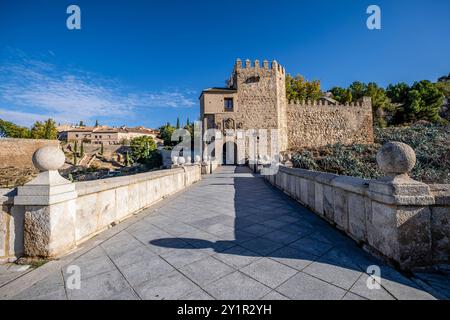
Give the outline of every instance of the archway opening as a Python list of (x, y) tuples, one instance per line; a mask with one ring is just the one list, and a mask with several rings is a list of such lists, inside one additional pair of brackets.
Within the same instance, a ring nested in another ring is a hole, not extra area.
[(237, 163), (237, 144), (231, 141), (229, 141), (223, 144), (222, 159), (223, 166), (224, 165), (236, 165)]

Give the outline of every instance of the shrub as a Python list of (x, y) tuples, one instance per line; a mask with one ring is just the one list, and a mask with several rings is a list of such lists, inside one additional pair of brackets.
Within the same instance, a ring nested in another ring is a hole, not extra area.
[(312, 148), (300, 150), (293, 155), (293, 163), (295, 167), (304, 169), (328, 172), (343, 175), (353, 176), (368, 179), (375, 179), (383, 176), (376, 163), (376, 154), (382, 145), (390, 141), (398, 141), (408, 144), (416, 151), (417, 163), (411, 174), (413, 179), (429, 183), (450, 183), (450, 130), (450, 126), (441, 126), (423, 122), (407, 127), (375, 128), (376, 143), (372, 145), (363, 145), (357, 144), (349, 146), (338, 144), (317, 148)]

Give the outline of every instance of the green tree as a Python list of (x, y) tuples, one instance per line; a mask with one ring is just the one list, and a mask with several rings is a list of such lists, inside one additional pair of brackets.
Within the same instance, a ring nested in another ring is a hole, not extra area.
[(433, 122), (441, 122), (442, 120), (439, 114), (443, 104), (444, 98), (443, 93), (439, 90), (435, 84), (427, 80), (423, 80), (419, 82), (415, 82), (408, 94), (408, 100), (405, 109), (406, 116), (408, 121), (425, 120)]
[(104, 153), (104, 145), (102, 141), (100, 151), (100, 155), (103, 155)]
[(79, 123), (79, 127), (84, 127), (85, 126), (83, 121), (80, 121)]
[(0, 119), (0, 137), (9, 138), (30, 138), (31, 136), (31, 132), (29, 128), (19, 126), (11, 122)]
[(388, 123), (386, 120), (387, 113), (389, 115), (389, 119), (391, 119), (395, 110), (394, 106), (391, 104), (391, 100), (388, 97), (384, 88), (379, 87), (376, 83), (372, 82), (365, 85), (365, 90), (362, 94), (361, 98), (365, 96), (371, 97), (372, 101), (372, 105), (375, 124), (381, 127), (385, 127)]
[(80, 148), (80, 157), (83, 157), (84, 155), (84, 144), (82, 140)]
[(450, 99), (450, 73), (448, 76), (444, 76), (440, 78), (436, 84), (437, 87), (443, 94), (447, 99)]
[(78, 163), (77, 153), (74, 151), (73, 154), (73, 164), (75, 167)]
[(169, 123), (167, 123), (167, 124), (159, 128), (160, 134), (159, 133), (159, 138), (163, 140), (166, 147), (172, 147), (176, 145), (178, 143), (172, 141), (172, 134), (175, 132), (176, 128), (174, 127)]
[(52, 140), (57, 139), (57, 134), (58, 134), (55, 121), (53, 119), (49, 119), (44, 122), (36, 121), (32, 127), (31, 130), (31, 137), (34, 139), (45, 139)]
[(43, 139), (43, 137), (45, 134), (45, 130), (44, 125), (42, 122), (38, 121), (36, 121), (33, 125), (31, 129), (31, 137), (34, 139)]
[(402, 105), (406, 104), (408, 97), (408, 95), (410, 90), (410, 86), (407, 84), (403, 82), (396, 84), (391, 84), (387, 87), (386, 91), (386, 95), (391, 99), (392, 103), (400, 104)]
[(100, 121), (96, 120), (95, 125), (95, 127), (99, 127), (100, 125), (99, 126), (99, 122)]
[(303, 76), (299, 75), (292, 77), (291, 75), (287, 75), (286, 80), (286, 96), (288, 101), (292, 101), (301, 100), (299, 101), (308, 100), (317, 100), (322, 97), (323, 93), (322, 94), (321, 88), (320, 81), (309, 81), (305, 80)]
[(444, 98), (450, 99), (450, 81), (446, 82), (438, 82), (437, 81), (436, 86), (441, 93), (446, 97)]
[(330, 91), (333, 95), (334, 99), (343, 104), (351, 102), (356, 102), (365, 97), (369, 97), (372, 99), (373, 115), (375, 124), (383, 127), (387, 125), (387, 121), (385, 119), (387, 116), (392, 117), (392, 111), (393, 107), (390, 100), (387, 96), (384, 88), (378, 86), (374, 81), (367, 84), (358, 81), (354, 81), (347, 89), (340, 87), (333, 87)]
[(419, 82), (415, 82), (411, 87), (404, 83), (397, 84), (388, 86), (386, 92), (391, 101), (397, 105), (397, 113), (394, 122), (398, 124), (406, 122), (412, 122), (420, 120), (426, 120), (432, 122), (441, 122), (444, 120), (440, 117), (439, 113), (443, 105), (445, 94), (438, 84), (435, 84), (427, 80), (424, 80)]
[(349, 89), (345, 89), (341, 87), (333, 87), (330, 91), (332, 94), (334, 99), (340, 103), (343, 104), (352, 102), (353, 98), (351, 91)]
[(393, 116), (391, 121), (392, 125), (404, 123), (407, 119), (405, 108), (406, 108), (409, 98), (409, 92), (411, 89), (407, 83), (402, 82), (395, 84), (390, 84), (386, 89), (386, 93), (387, 97), (391, 100), (393, 110)]
[(156, 150), (157, 148), (156, 144), (153, 138), (149, 136), (141, 136), (143, 137), (138, 137), (131, 140), (130, 147), (131, 145), (131, 151), (133, 159), (140, 163), (145, 163), (150, 157), (152, 152)]
[(74, 143), (74, 147), (73, 151), (74, 153), (78, 153), (78, 143), (76, 140)]
[(352, 97), (352, 101), (356, 101), (361, 99), (362, 97), (367, 96), (368, 85), (367, 85), (364, 83), (358, 81), (354, 81), (348, 88), (351, 93)]
[(180, 129), (181, 125), (180, 127), (180, 120), (178, 116), (177, 118), (176, 129)]
[(55, 121), (53, 119), (49, 119), (44, 122), (44, 134), (43, 139), (53, 140), (57, 139), (58, 132), (57, 129)]
[(132, 162), (132, 161), (129, 151), (126, 152), (125, 162), (125, 166), (127, 167), (131, 166)]

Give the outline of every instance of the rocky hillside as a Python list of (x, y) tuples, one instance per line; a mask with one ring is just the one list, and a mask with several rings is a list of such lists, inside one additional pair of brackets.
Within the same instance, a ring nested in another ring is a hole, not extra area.
[(297, 150), (293, 156), (294, 167), (333, 173), (370, 179), (382, 176), (376, 164), (376, 155), (381, 145), (389, 141), (399, 141), (408, 144), (417, 152), (417, 164), (411, 175), (414, 179), (428, 183), (450, 183), (450, 126), (440, 126), (421, 122), (411, 126), (399, 127), (375, 128), (376, 145), (359, 145), (345, 146), (337, 144), (319, 148)]

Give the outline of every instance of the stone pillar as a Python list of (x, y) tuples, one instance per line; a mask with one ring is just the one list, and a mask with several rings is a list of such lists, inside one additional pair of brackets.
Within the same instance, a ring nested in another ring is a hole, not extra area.
[(377, 164), (386, 176), (378, 180), (372, 180), (369, 185), (369, 196), (371, 200), (371, 207), (367, 219), (368, 238), (369, 244), (388, 257), (394, 260), (403, 268), (409, 268), (428, 265), (431, 261), (431, 216), (430, 207), (434, 202), (434, 198), (431, 193), (428, 185), (411, 179), (408, 174), (414, 167), (416, 163), (416, 156), (414, 150), (406, 144), (398, 142), (389, 142), (382, 147), (377, 155)]
[(61, 176), (58, 171), (65, 163), (65, 155), (58, 147), (52, 146), (49, 146), (38, 149), (33, 156), (33, 164), (40, 172), (36, 178), (23, 186), (18, 188), (17, 195), (14, 199), (14, 206), (24, 206), (25, 210), (24, 225), (24, 252), (26, 256), (32, 257), (53, 258), (75, 247), (76, 243), (75, 228), (76, 202), (77, 194), (75, 190), (75, 185)]

